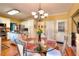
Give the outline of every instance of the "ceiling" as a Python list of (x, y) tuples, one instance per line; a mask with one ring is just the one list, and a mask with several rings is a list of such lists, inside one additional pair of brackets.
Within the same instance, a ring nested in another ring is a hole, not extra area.
[[(5, 15), (5, 16), (19, 19), (23, 19), (22, 20), (32, 16), (31, 13), (33, 11), (37, 11), (39, 7), (39, 4), (37, 3), (0, 3), (0, 15)], [(57, 13), (68, 12), (72, 5), (73, 4), (63, 3), (42, 3), (41, 6), (42, 9), (46, 11), (49, 15), (52, 15)], [(8, 11), (12, 9), (17, 9), (21, 11), (22, 12), (16, 15), (14, 15), (12, 16), (7, 14), (7, 10)]]

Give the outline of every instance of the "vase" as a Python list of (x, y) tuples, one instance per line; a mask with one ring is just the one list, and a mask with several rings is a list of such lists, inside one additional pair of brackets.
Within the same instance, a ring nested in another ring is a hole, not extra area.
[(38, 37), (38, 42), (41, 42), (41, 34), (39, 34)]

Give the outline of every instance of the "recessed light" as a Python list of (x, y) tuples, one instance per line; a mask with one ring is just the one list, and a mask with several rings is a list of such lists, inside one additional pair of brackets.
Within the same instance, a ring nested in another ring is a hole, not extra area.
[(9, 16), (10, 15), (14, 15), (20, 13), (20, 11), (16, 9), (15, 9), (8, 11)]

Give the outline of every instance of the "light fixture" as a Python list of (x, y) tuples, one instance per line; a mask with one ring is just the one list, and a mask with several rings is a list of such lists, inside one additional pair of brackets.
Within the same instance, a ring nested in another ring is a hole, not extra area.
[(36, 12), (32, 12), (32, 15), (36, 15)]
[(38, 11), (40, 13), (38, 14), (43, 14), (44, 13), (44, 9), (43, 11), (42, 9)]
[(48, 13), (45, 13), (44, 16), (48, 16)]
[(8, 11), (9, 16), (10, 15), (14, 15), (20, 13), (20, 11), (16, 9), (15, 9)]
[(38, 18), (38, 15), (34, 15), (34, 18)]
[(42, 20), (45, 16), (41, 16)]
[(48, 16), (48, 12), (47, 14), (42, 8), (41, 10), (41, 4), (39, 4), (39, 6), (38, 11), (34, 12), (36, 11), (32, 12), (32, 16), (36, 19), (40, 20), (46, 18)]

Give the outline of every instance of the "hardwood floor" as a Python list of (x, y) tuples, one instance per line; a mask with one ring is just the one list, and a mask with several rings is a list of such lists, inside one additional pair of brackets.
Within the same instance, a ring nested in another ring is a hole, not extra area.
[(16, 45), (15, 44), (11, 44), (11, 42), (9, 41), (3, 41), (2, 44), (3, 46), (1, 50), (1, 56), (16, 56), (20, 55)]

